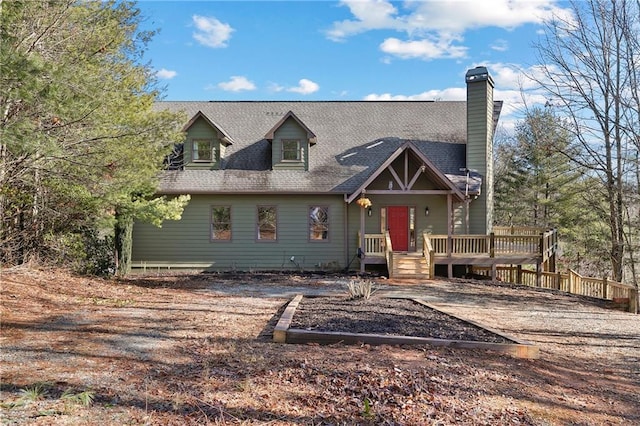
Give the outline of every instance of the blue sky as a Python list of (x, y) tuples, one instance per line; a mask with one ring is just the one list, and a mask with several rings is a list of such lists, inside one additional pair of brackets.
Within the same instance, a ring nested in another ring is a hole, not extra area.
[(416, 1), (392, 2), (381, 0), (305, 1), (143, 1), (138, 2), (147, 28), (160, 30), (149, 46), (145, 59), (150, 61), (165, 91), (165, 100), (387, 100), (392, 99), (461, 100), (465, 98), (464, 75), (467, 69), (480, 65), (487, 66), (496, 83), (495, 99), (505, 100), (502, 121), (507, 127), (511, 127), (523, 105), (522, 86), (528, 89), (524, 98), (529, 106), (546, 102), (544, 95), (533, 90), (521, 71), (535, 73), (537, 62), (533, 45), (543, 34), (542, 21), (554, 15), (569, 16), (565, 3), (550, 0)]

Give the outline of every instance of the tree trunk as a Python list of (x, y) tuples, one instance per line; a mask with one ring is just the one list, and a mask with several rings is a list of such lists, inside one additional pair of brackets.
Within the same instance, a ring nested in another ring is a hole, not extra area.
[(133, 218), (129, 214), (118, 212), (116, 212), (115, 237), (115, 252), (116, 274), (119, 276), (125, 276), (131, 271), (132, 240)]

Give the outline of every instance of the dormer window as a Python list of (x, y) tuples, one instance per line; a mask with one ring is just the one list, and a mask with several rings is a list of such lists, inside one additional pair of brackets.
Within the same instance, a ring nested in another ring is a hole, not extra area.
[(282, 162), (302, 162), (302, 149), (300, 140), (284, 139), (282, 142)]
[(209, 139), (193, 139), (192, 144), (193, 162), (213, 162), (215, 157), (214, 153), (213, 140)]
[(291, 110), (275, 124), (273, 128), (266, 133), (265, 138), (272, 145), (272, 169), (305, 170), (309, 170), (309, 159), (311, 155), (310, 147), (316, 144), (316, 136)]
[(185, 163), (184, 169), (215, 170), (221, 168), (221, 161), (224, 157), (226, 147), (232, 145), (233, 141), (227, 132), (200, 111), (181, 129), (187, 133), (187, 138), (184, 144), (183, 158)]

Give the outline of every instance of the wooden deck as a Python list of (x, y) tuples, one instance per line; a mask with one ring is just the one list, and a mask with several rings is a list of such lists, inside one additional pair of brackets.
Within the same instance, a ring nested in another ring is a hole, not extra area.
[[(415, 252), (417, 260), (423, 263), (422, 267), (415, 269), (422, 271), (421, 276), (425, 278), (433, 278), (433, 265), (448, 265), (448, 276), (452, 277), (452, 269), (454, 265), (462, 265), (490, 267), (494, 277), (497, 265), (536, 265), (536, 269), (540, 272), (547, 271), (555, 272), (555, 256), (558, 245), (557, 233), (555, 229), (545, 231), (538, 228), (511, 227), (507, 228), (498, 227), (489, 235), (443, 235), (423, 234), (423, 243), (422, 252)], [(364, 239), (365, 245), (363, 251), (365, 255), (362, 260), (365, 266), (371, 264), (387, 264), (390, 276), (393, 277), (397, 270), (394, 266), (394, 259), (399, 259), (400, 253), (394, 252), (388, 234), (366, 234)], [(424, 274), (425, 265), (431, 269), (431, 274)]]
[[(564, 274), (556, 271), (555, 263), (559, 240), (555, 229), (543, 231), (533, 228), (512, 228), (494, 228), (494, 232), (488, 235), (443, 235), (423, 234), (423, 245), (421, 251), (411, 252), (394, 252), (389, 234), (366, 234), (364, 239), (365, 243), (365, 256), (361, 260), (365, 266), (371, 264), (386, 264), (391, 278), (434, 278), (434, 265), (447, 265), (448, 277), (452, 276), (453, 265), (468, 265), (471, 272), (510, 282), (534, 287), (551, 288), (574, 294), (610, 300), (621, 303), (630, 312), (638, 313), (638, 291), (634, 286), (602, 278), (585, 277), (571, 270)], [(532, 265), (535, 269), (525, 269), (522, 265)]]

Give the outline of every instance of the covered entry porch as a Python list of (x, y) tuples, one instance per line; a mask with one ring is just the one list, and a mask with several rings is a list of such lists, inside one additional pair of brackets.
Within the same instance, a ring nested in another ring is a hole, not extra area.
[[(365, 180), (356, 191), (345, 197), (348, 217), (346, 235), (357, 235), (357, 246), (360, 259), (360, 270), (364, 271), (367, 265), (378, 264), (394, 265), (413, 264), (413, 274), (432, 276), (422, 263), (415, 261), (425, 252), (423, 234), (444, 234), (469, 233), (469, 229), (486, 230), (487, 218), (482, 201), (472, 202), (480, 196), (481, 178), (477, 173), (456, 166), (464, 163), (462, 158), (453, 166), (446, 168), (444, 172), (437, 168), (415, 144), (409, 141), (404, 143)], [(346, 241), (353, 241), (351, 236)]]

